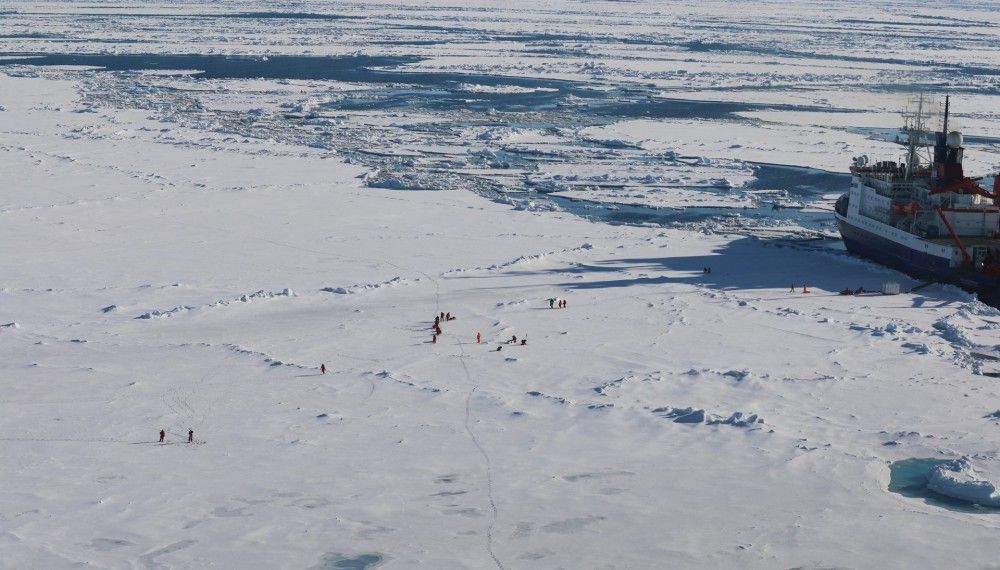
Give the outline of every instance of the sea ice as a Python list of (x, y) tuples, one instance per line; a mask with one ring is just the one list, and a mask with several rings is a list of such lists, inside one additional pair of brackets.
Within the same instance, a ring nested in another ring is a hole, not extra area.
[(977, 461), (974, 465), (973, 458), (965, 456), (948, 463), (931, 468), (927, 475), (929, 488), (938, 493), (957, 499), (985, 506), (1000, 507), (1000, 492), (997, 487), (1000, 483), (1000, 466), (995, 462)]

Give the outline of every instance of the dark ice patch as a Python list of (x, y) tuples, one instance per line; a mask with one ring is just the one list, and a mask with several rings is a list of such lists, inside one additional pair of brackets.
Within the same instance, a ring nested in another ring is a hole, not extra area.
[(135, 546), (135, 543), (123, 539), (101, 538), (97, 538), (91, 541), (90, 546), (92, 549), (103, 552), (107, 552), (116, 549), (129, 546)]
[(353, 556), (349, 556), (340, 553), (330, 552), (324, 555), (320, 560), (318, 564), (313, 566), (310, 570), (366, 570), (377, 567), (385, 560), (384, 555), (373, 553), (366, 553)]

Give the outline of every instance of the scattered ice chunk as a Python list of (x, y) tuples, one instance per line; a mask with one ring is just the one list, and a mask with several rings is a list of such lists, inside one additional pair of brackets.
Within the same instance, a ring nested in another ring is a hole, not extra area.
[(751, 376), (751, 372), (745, 368), (741, 370), (731, 370), (723, 373), (723, 376), (731, 377), (737, 381), (743, 381)]
[(938, 331), (941, 337), (953, 344), (967, 349), (973, 345), (966, 337), (961, 328), (950, 321), (948, 317), (937, 321), (932, 325)]
[[(296, 295), (290, 288), (286, 288), (278, 292), (259, 290), (255, 292), (241, 295), (233, 299), (222, 300), (203, 306), (208, 308), (229, 306), (235, 303), (249, 303), (255, 300), (269, 299), (281, 297), (291, 297)], [(184, 305), (167, 310), (155, 310), (144, 313), (134, 318), (146, 320), (156, 318), (164, 318), (171, 317), (179, 313), (194, 310), (199, 307)], [(101, 310), (106, 313), (115, 309), (116, 305), (112, 305)]]
[(920, 354), (928, 354), (930, 351), (929, 347), (924, 343), (912, 342), (908, 342), (901, 345), (905, 348), (909, 348), (914, 352)]
[(529, 87), (514, 85), (486, 85), (464, 83), (458, 86), (461, 90), (473, 93), (517, 94), (522, 94), (538, 92), (558, 92), (558, 89), (547, 87)]
[(538, 398), (542, 398), (552, 400), (560, 404), (567, 404), (568, 402), (566, 399), (558, 396), (554, 396), (548, 395), (538, 391), (528, 391), (526, 394), (530, 396)]
[(691, 407), (681, 408), (662, 407), (651, 410), (652, 412), (677, 423), (690, 424), (727, 425), (738, 427), (749, 427), (765, 422), (758, 414), (751, 414), (738, 411), (726, 416), (720, 416), (709, 414), (703, 409)]
[(931, 468), (927, 475), (929, 489), (946, 496), (984, 506), (1000, 507), (1000, 492), (997, 488), (1000, 483), (1000, 466), (994, 464), (988, 465), (981, 463), (974, 467), (971, 457), (965, 456), (956, 460)]
[(319, 291), (340, 294), (355, 294), (360, 292), (376, 290), (388, 287), (394, 287), (404, 285), (408, 285), (411, 281), (397, 276), (387, 281), (379, 283), (359, 284), (346, 287), (324, 287)]
[(135, 317), (135, 319), (144, 319), (146, 320), (156, 318), (163, 318), (170, 317), (180, 312), (185, 311), (192, 310), (196, 307), (188, 306), (179, 306), (168, 310), (155, 310), (147, 312)]
[(671, 419), (676, 423), (704, 423), (706, 419), (706, 414), (705, 410), (691, 407), (685, 408), (667, 408), (660, 414), (666, 418)]
[(288, 288), (286, 288), (279, 292), (268, 292), (270, 291), (259, 290), (253, 293), (241, 295), (241, 296), (231, 300), (225, 300), (219, 301), (208, 306), (227, 306), (236, 302), (243, 303), (247, 303), (257, 299), (269, 299), (277, 297), (288, 297), (295, 296), (294, 292)]
[(763, 419), (756, 414), (745, 414), (742, 412), (736, 412), (725, 418), (712, 418), (707, 423), (711, 425), (717, 424), (730, 425), (736, 427), (748, 427), (759, 423), (763, 423)]

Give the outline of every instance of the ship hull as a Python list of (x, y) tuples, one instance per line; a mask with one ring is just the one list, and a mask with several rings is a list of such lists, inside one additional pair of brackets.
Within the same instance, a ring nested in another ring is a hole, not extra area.
[(949, 283), (978, 294), (983, 301), (993, 305), (1000, 303), (1000, 277), (983, 273), (966, 271), (950, 266), (948, 260), (921, 252), (871, 232), (852, 224), (844, 217), (838, 214), (836, 217), (839, 230), (846, 247), (849, 252), (872, 260), (884, 265), (903, 272), (917, 279)]

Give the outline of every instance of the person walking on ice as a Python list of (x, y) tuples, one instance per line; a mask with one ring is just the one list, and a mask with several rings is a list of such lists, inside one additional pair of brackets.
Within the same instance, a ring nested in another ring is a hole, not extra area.
[(165, 431), (161, 429), (159, 433), (159, 443), (164, 443), (165, 437)]
[(480, 344), (481, 342), (481, 333), (477, 332), (476, 339), (477, 344)]
[(321, 374), (326, 374), (326, 368), (325, 363), (323, 363), (320, 368), (321, 372)]
[(188, 443), (193, 443), (193, 429), (189, 429), (188, 436)]

